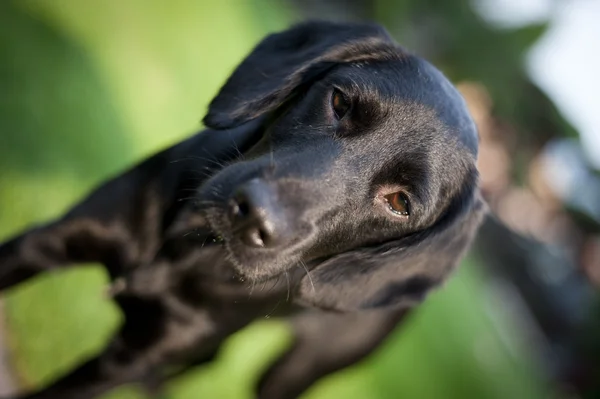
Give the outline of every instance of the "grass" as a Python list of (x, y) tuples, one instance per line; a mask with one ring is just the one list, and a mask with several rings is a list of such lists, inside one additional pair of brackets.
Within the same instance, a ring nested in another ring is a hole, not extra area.
[[(211, 97), (233, 68), (267, 30), (283, 28), (290, 18), (274, 6), (265, 11), (266, 2), (181, 0), (174, 2), (139, 0), (122, 1), (28, 0), (21, 2), (0, 2), (0, 38), (6, 46), (0, 46), (0, 87), (10, 93), (10, 102), (0, 104), (0, 129), (3, 141), (0, 149), (0, 241), (27, 226), (56, 217), (100, 181), (154, 151), (180, 139), (199, 127), (198, 123)], [(489, 293), (475, 263), (469, 261), (443, 290), (433, 295), (404, 328), (398, 330), (369, 358), (355, 366), (319, 381), (304, 397), (308, 399), (459, 398), (542, 398), (547, 390), (510, 320), (503, 318), (502, 301)], [(5, 296), (11, 349), (15, 366), (22, 383), (29, 386), (43, 385), (99, 350), (121, 321), (117, 309), (101, 295), (107, 278), (97, 265), (44, 275), (9, 291)], [(285, 324), (266, 320), (252, 325), (229, 339), (215, 363), (194, 370), (171, 384), (164, 399), (211, 398), (249, 399), (258, 375), (290, 342)], [(136, 387), (125, 387), (106, 396), (112, 399), (138, 399), (144, 397)]]
[[(546, 398), (547, 391), (517, 333), (502, 337), (493, 325), (499, 322), (510, 326), (510, 320), (491, 320), (498, 315), (489, 312), (491, 306), (502, 304), (485, 292), (484, 283), (473, 264), (468, 262), (444, 289), (434, 294), (406, 325), (398, 330), (367, 360), (322, 380), (305, 395), (306, 399), (345, 398), (396, 398), (400, 393), (407, 398), (442, 398), (446, 399), (471, 397), (495, 399), (512, 398)], [(99, 349), (118, 323), (118, 315), (111, 303), (103, 299), (101, 294), (105, 277), (98, 268), (83, 268), (40, 277), (10, 292), (8, 296), (8, 316), (12, 334), (19, 373), (27, 383), (37, 385), (48, 381)], [(283, 322), (263, 321), (252, 325), (230, 339), (214, 363), (194, 370), (170, 384), (166, 398), (181, 399), (200, 397), (251, 398), (253, 388), (261, 371), (287, 347), (290, 337)], [(112, 399), (144, 398), (140, 392), (131, 386), (106, 396)]]

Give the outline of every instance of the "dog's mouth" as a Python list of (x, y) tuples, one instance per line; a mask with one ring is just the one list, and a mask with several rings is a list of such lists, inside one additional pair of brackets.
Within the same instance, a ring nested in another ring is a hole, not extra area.
[(224, 246), (225, 244), (225, 240), (222, 235), (218, 233), (211, 230), (205, 237), (206, 243), (208, 245), (219, 245)]
[(249, 248), (237, 237), (233, 233), (227, 221), (228, 213), (229, 209), (212, 207), (202, 210), (207, 222), (208, 234), (205, 236), (206, 244), (212, 246), (219, 245), (224, 249), (227, 261), (232, 267), (236, 274), (237, 281), (246, 282), (259, 283), (276, 278), (288, 270), (284, 265), (277, 266), (277, 255), (271, 251), (260, 248)]
[(236, 255), (231, 248), (231, 242), (233, 237), (227, 235), (226, 231), (228, 230), (221, 219), (224, 217), (220, 214), (224, 214), (228, 211), (225, 209), (212, 207), (203, 209), (200, 210), (206, 222), (207, 228), (205, 238), (208, 245), (220, 245), (226, 249), (228, 258), (237, 270), (242, 271), (242, 267)]

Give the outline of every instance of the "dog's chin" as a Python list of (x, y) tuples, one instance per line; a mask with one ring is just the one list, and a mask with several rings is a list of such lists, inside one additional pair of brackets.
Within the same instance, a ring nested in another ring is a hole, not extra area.
[(235, 238), (228, 237), (227, 233), (223, 233), (225, 250), (228, 258), (239, 277), (250, 282), (263, 282), (280, 276), (288, 270), (287, 265), (294, 263), (283, 261), (282, 257), (278, 256), (273, 253), (263, 253), (250, 249), (245, 248), (244, 244), (240, 242)]

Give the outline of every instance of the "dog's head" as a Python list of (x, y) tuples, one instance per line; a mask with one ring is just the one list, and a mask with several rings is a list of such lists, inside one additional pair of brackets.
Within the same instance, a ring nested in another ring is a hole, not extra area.
[(300, 266), (312, 269), (299, 286), (304, 300), (322, 307), (343, 310), (390, 305), (416, 300), (428, 289), (440, 282), (459, 260), (480, 221), (482, 206), (477, 186), (476, 163), (478, 140), (475, 126), (459, 93), (435, 67), (397, 46), (383, 29), (374, 25), (309, 22), (266, 38), (238, 67), (211, 104), (204, 124), (215, 130), (229, 129), (260, 118), (264, 121), (255, 132), (257, 144), (205, 182), (199, 190), (200, 203), (211, 204), (204, 210), (216, 234), (221, 236), (237, 272), (251, 279), (266, 279)]

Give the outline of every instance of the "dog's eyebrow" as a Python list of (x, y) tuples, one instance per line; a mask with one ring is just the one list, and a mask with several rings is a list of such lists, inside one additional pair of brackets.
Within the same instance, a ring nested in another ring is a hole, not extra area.
[(428, 276), (422, 275), (417, 275), (404, 280), (390, 283), (373, 298), (365, 302), (361, 307), (364, 308), (373, 308), (390, 305), (406, 300), (413, 302), (414, 301), (421, 301), (424, 297), (426, 293), (438, 283), (438, 280)]
[(407, 189), (423, 203), (431, 202), (433, 195), (430, 191), (431, 169), (430, 160), (430, 156), (427, 152), (415, 150), (413, 151), (405, 151), (400, 158), (393, 159), (387, 162), (373, 178), (373, 185), (380, 186), (392, 183), (400, 184), (407, 187)]

